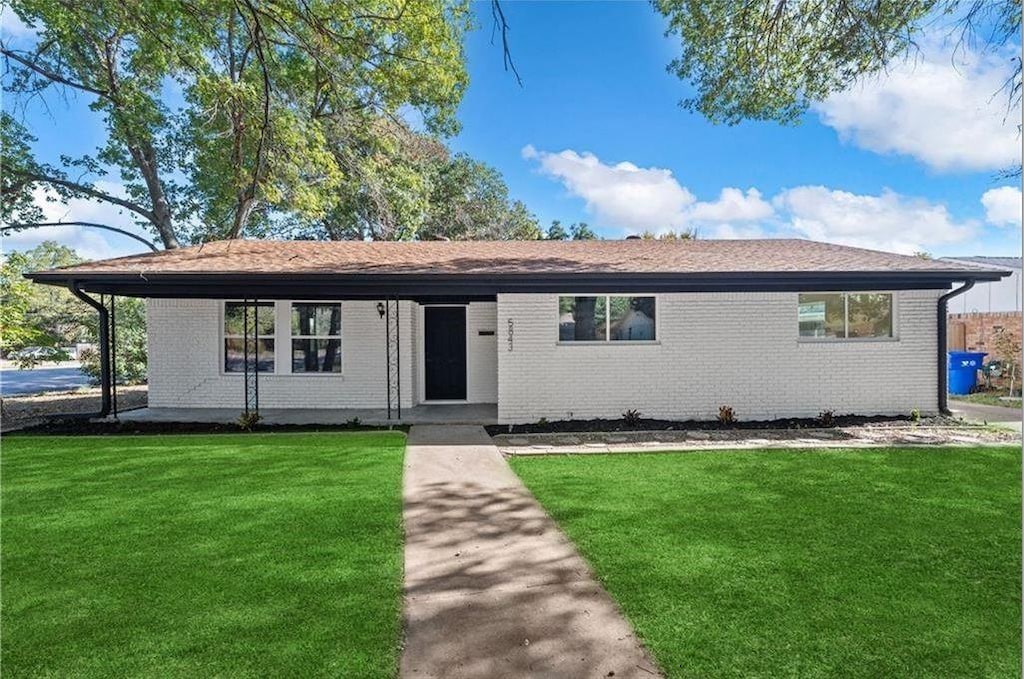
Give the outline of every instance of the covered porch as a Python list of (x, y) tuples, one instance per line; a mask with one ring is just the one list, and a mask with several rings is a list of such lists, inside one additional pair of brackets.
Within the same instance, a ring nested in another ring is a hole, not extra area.
[[(357, 420), (360, 425), (380, 426), (389, 425), (434, 424), (459, 424), (488, 425), (497, 423), (497, 405), (493, 403), (461, 403), (457, 404), (421, 404), (402, 409), (400, 418), (394, 410), (389, 414), (387, 408), (350, 408), (334, 409), (312, 408), (260, 408), (261, 425), (341, 425), (350, 424)], [(228, 424), (236, 422), (240, 413), (239, 408), (157, 407), (147, 407), (120, 413), (117, 417), (120, 421), (175, 423), (215, 423)]]

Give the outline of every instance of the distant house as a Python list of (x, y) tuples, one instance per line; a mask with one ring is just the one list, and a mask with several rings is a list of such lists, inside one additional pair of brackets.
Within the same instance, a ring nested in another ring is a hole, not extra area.
[(1024, 299), (1022, 292), (1022, 257), (1000, 257), (970, 256), (943, 258), (943, 260), (958, 264), (972, 265), (987, 269), (994, 268), (1009, 271), (1010, 275), (997, 281), (979, 282), (973, 288), (949, 302), (948, 311), (952, 314), (1006, 312), (1021, 312)]
[(147, 298), (150, 409), (240, 409), (257, 397), (260, 407), (322, 411), (385, 407), (448, 409), (491, 404), (498, 423), (575, 418), (617, 418), (631, 408), (658, 419), (713, 419), (724, 404), (745, 420), (817, 416), (822, 410), (860, 414), (934, 412), (945, 406), (945, 304), (957, 282), (990, 283), (1011, 274), (1004, 266), (937, 261), (802, 240), (665, 241), (387, 242), (227, 241), (28, 274), (36, 282), (68, 287), (100, 308), (93, 294)]

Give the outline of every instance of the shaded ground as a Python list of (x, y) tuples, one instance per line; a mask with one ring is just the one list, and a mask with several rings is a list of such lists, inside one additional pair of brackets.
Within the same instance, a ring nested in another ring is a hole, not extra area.
[[(97, 387), (78, 391), (27, 396), (3, 397), (0, 401), (0, 427), (6, 432), (40, 423), (57, 414), (74, 413), (88, 414), (98, 412), (101, 403), (100, 389)], [(136, 386), (120, 386), (117, 390), (119, 408), (123, 410), (145, 406), (149, 389), (145, 384)]]
[(1018, 447), (701, 452), (683, 454), (514, 457), (509, 462), (582, 552), (669, 677), (782, 676), (1021, 676), (1021, 451)]
[(0, 396), (20, 395), (59, 391), (69, 391), (89, 385), (89, 377), (82, 372), (79, 367), (38, 367), (30, 370), (6, 369), (0, 371)]
[(68, 677), (159, 676), (298, 676), (393, 677), (399, 648), (402, 563), (401, 482), (404, 436), (395, 432), (370, 434), (119, 437), (10, 437), (3, 440), (2, 663), (5, 675)]

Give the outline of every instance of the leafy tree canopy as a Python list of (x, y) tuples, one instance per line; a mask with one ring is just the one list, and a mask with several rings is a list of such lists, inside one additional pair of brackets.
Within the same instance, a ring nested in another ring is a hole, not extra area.
[(32, 345), (53, 346), (65, 346), (88, 340), (95, 334), (96, 313), (64, 288), (34, 284), (22, 276), (25, 272), (72, 265), (83, 261), (72, 249), (52, 241), (45, 241), (31, 250), (7, 253), (0, 265), (0, 307), (2, 311), (2, 335), (4, 352)]
[(567, 229), (563, 226), (559, 220), (553, 220), (544, 237), (549, 240), (598, 240), (601, 238), (585, 222), (574, 223)]
[[(0, 47), (9, 67), (3, 86), (16, 103), (24, 103), (50, 89), (70, 90), (90, 98), (92, 109), (103, 116), (108, 137), (96, 154), (49, 165), (35, 162), (28, 147), (30, 130), (19, 129), (13, 117), (3, 118), (5, 219), (31, 220), (31, 189), (40, 184), (65, 197), (87, 197), (118, 205), (157, 233), (165, 248), (212, 238), (263, 235), (276, 229), (282, 214), (306, 221), (324, 218), (346, 201), (356, 201), (352, 187), (381, 180), (389, 168), (374, 168), (359, 148), (394, 143), (375, 138), (381, 127), (410, 111), (428, 135), (449, 135), (457, 129), (455, 111), (467, 83), (461, 39), (469, 24), (468, 0), (210, 0), (130, 2), (119, 0), (13, 0), (9, 7), (39, 35), (30, 49), (14, 48), (8, 39)], [(127, 195), (110, 195), (94, 182), (112, 168), (119, 174)], [(358, 172), (379, 169), (378, 176), (363, 179)]]
[[(669, 20), (669, 33), (680, 37), (682, 52), (668, 69), (694, 85), (697, 94), (682, 103), (713, 121), (733, 124), (745, 119), (795, 121), (811, 104), (848, 87), (861, 76), (881, 71), (896, 58), (910, 53), (923, 30), (947, 30), (954, 39), (998, 49), (1020, 34), (1021, 0), (740, 0), (653, 0), (654, 7)], [(1021, 100), (1021, 60), (1017, 56), (1015, 73), (1005, 85), (1012, 104)]]

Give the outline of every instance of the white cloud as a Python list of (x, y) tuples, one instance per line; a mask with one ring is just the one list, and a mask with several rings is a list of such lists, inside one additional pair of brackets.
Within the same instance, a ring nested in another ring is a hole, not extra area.
[(585, 199), (587, 209), (601, 221), (623, 228), (627, 232), (649, 230), (655, 233), (692, 226), (717, 228), (721, 225), (767, 219), (773, 215), (773, 209), (757, 189), (751, 188), (746, 191), (730, 187), (722, 189), (717, 200), (698, 202), (690, 190), (679, 182), (670, 170), (656, 167), (642, 168), (630, 162), (607, 164), (591, 153), (566, 150), (557, 153), (540, 151), (528, 144), (522, 151), (524, 159), (537, 161), (543, 173), (560, 181), (571, 194)]
[(694, 196), (674, 178), (670, 170), (658, 168), (641, 168), (629, 162), (623, 162), (613, 165), (602, 163), (593, 153), (567, 150), (556, 153), (537, 150), (530, 145), (521, 151), (524, 158), (537, 161), (543, 173), (560, 181), (570, 193), (585, 200), (587, 209), (599, 219), (623, 228), (635, 230), (673, 228), (683, 226), (687, 220), (686, 211), (695, 201)]
[(909, 254), (943, 244), (965, 241), (976, 233), (978, 225), (975, 221), (962, 222), (953, 218), (944, 205), (917, 198), (907, 197), (885, 189), (880, 195), (865, 195), (830, 189), (823, 186), (803, 186), (783, 191), (773, 199), (774, 206), (786, 215), (787, 227), (799, 235), (815, 240)]
[[(3, 251), (30, 249), (45, 240), (53, 240), (73, 248), (83, 257), (89, 259), (101, 259), (148, 251), (147, 247), (141, 243), (125, 236), (88, 227), (76, 226), (60, 226), (35, 228), (7, 234), (3, 238)], [(66, 221), (81, 221), (98, 223), (128, 230), (152, 241), (153, 237), (134, 224), (127, 211), (111, 204), (78, 198), (65, 201), (51, 190), (36, 186), (33, 192), (35, 202), (43, 211), (43, 221), (49, 222)], [(123, 185), (115, 182), (100, 181), (95, 183), (97, 189), (118, 197), (125, 197)]]
[[(879, 194), (857, 194), (822, 186), (800, 186), (785, 190), (767, 200), (758, 189), (722, 188), (716, 200), (700, 201), (666, 169), (640, 167), (627, 161), (613, 165), (603, 163), (593, 154), (567, 150), (553, 154), (528, 146), (523, 149), (523, 158), (539, 162), (543, 173), (561, 182), (570, 193), (585, 200), (587, 208), (598, 217), (598, 226), (619, 230), (624, 234), (645, 230), (660, 234), (671, 229), (696, 227), (701, 237), (729, 239), (744, 238), (801, 237), (821, 241), (910, 254), (921, 250), (932, 251), (973, 239), (983, 228), (980, 220), (954, 218), (944, 204), (884, 190)], [(1020, 220), (1020, 192), (1010, 186), (988, 191), (981, 201), (989, 211), (989, 220), (1008, 222), (1011, 212)]]
[(815, 107), (824, 124), (834, 128), (842, 138), (872, 152), (910, 155), (936, 170), (992, 171), (1015, 165), (1021, 160), (1021, 144), (1017, 128), (1021, 118), (1020, 107), (1007, 112), (1007, 94), (1002, 89), (1013, 68), (1011, 54), (980, 53), (966, 49), (953, 53), (952, 47), (933, 41), (923, 41), (921, 53), (832, 97)]
[(986, 191), (980, 198), (986, 212), (986, 221), (994, 225), (1003, 227), (1008, 226), (1015, 226), (1019, 229), (1022, 224), (1022, 192), (1018, 187), (1004, 186)]
[(757, 189), (751, 188), (744, 192), (737, 188), (727, 187), (722, 189), (717, 201), (696, 203), (690, 212), (690, 216), (693, 220), (705, 222), (745, 222), (763, 220), (773, 216), (774, 211), (770, 203), (764, 200)]

